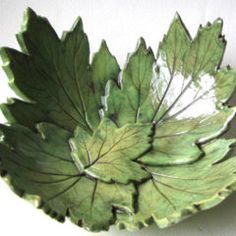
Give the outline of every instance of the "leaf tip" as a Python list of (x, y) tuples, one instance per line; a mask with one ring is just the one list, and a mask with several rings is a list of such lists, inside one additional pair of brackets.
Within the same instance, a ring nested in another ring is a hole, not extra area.
[(105, 40), (106, 39), (102, 39), (101, 44), (102, 45), (100, 46), (107, 47), (107, 44)]
[(185, 26), (179, 13), (176, 11), (173, 19), (171, 25), (178, 24), (185, 29), (186, 32), (187, 30)]
[(222, 18), (218, 18), (212, 23), (214, 24), (223, 25), (223, 19)]
[(79, 16), (78, 16), (73, 24), (71, 28), (71, 31), (82, 30), (83, 30), (83, 22), (81, 17)]
[(63, 31), (61, 38), (61, 41), (66, 41), (69, 37), (70, 39), (71, 35), (83, 32), (83, 24), (82, 19), (79, 15), (74, 22), (71, 28), (69, 29), (71, 30)]
[(29, 7), (27, 7), (24, 12), (23, 15), (23, 21), (21, 27), (21, 31), (23, 31), (28, 23), (30, 19), (38, 17), (37, 16), (37, 15), (33, 9)]
[(181, 20), (181, 18), (177, 10), (174, 15), (174, 20)]
[(27, 7), (24, 12), (24, 17), (28, 18), (28, 17), (32, 16), (36, 16), (36, 14), (34, 10), (32, 8), (28, 7)]
[(137, 48), (145, 48), (146, 50), (146, 43), (143, 37), (141, 37), (138, 39)]
[(103, 39), (102, 38), (101, 44), (99, 50), (99, 51), (104, 50), (110, 53), (110, 52), (107, 45), (106, 41)]
[(191, 36), (188, 30), (182, 20), (181, 17), (178, 12), (176, 12), (172, 21), (170, 25), (167, 33), (163, 38), (163, 42), (165, 41), (167, 37), (169, 37), (168, 35), (174, 34), (178, 33), (179, 37), (183, 36), (189, 41), (191, 40)]
[(199, 25), (199, 27), (198, 31), (212, 30), (219, 34), (220, 36), (222, 31), (223, 26), (223, 22), (222, 18), (217, 18), (217, 19), (212, 22), (212, 23), (208, 21), (205, 25), (206, 26), (202, 26), (202, 24)]

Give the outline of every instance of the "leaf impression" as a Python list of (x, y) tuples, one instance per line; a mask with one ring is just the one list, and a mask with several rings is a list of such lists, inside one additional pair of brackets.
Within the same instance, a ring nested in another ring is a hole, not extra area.
[(123, 211), (133, 212), (133, 197), (135, 190), (132, 184), (124, 185), (116, 183), (110, 184), (89, 178), (85, 174), (80, 172), (69, 153), (71, 152), (68, 140), (70, 136), (70, 132), (47, 123), (42, 123), (38, 125), (38, 130), (40, 134), (36, 134), (28, 129), (20, 125), (14, 125), (10, 127), (1, 125), (1, 131), (3, 132), (5, 141), (8, 145), (1, 143), (0, 150), (1, 169), (7, 170), (10, 177), (11, 184), (16, 188), (21, 190), (28, 194), (36, 195), (40, 197), (42, 207), (48, 212), (52, 212), (54, 217), (59, 216), (61, 217), (70, 216), (73, 222), (93, 231), (107, 230), (112, 223), (114, 223), (115, 217), (114, 209), (125, 210)]
[(123, 126), (122, 128), (117, 128), (115, 124), (110, 120), (104, 118), (95, 133), (91, 136), (79, 128), (75, 133), (75, 137), (70, 141), (73, 151), (72, 155), (75, 162), (80, 170), (94, 177), (107, 182), (113, 181), (126, 184), (130, 181), (139, 181), (150, 176), (139, 164), (134, 161), (136, 159), (148, 150), (151, 146), (151, 140), (150, 136), (151, 132), (151, 125), (136, 124)]
[(160, 228), (164, 228), (202, 210), (210, 208), (218, 204), (226, 198), (232, 191), (229, 187), (235, 182), (235, 178), (236, 158), (231, 158), (224, 161), (223, 159), (229, 151), (232, 144), (235, 143), (235, 140), (228, 140), (220, 139), (203, 146), (205, 157), (189, 166), (189, 164), (169, 167), (147, 167), (147, 171), (151, 172), (152, 178), (146, 182), (140, 185), (139, 190), (138, 203), (138, 212), (131, 216), (121, 214), (118, 218), (117, 224), (119, 228), (125, 228), (132, 230), (148, 225), (154, 221)]
[(26, 106), (36, 113), (44, 114), (45, 119), (42, 121), (52, 122), (71, 131), (78, 125), (91, 134), (100, 121), (99, 109), (103, 108), (100, 97), (104, 95), (105, 85), (108, 79), (115, 78), (119, 72), (119, 67), (116, 60), (110, 53), (104, 41), (99, 50), (95, 55), (91, 66), (89, 63), (89, 45), (87, 37), (83, 30), (82, 20), (79, 17), (70, 31), (63, 34), (62, 39), (59, 38), (50, 24), (45, 18), (36, 15), (34, 11), (28, 8), (25, 13), (21, 31), (17, 36), (18, 41), (22, 49), (23, 53), (9, 48), (1, 48), (0, 53), (4, 63), (3, 67), (9, 79), (9, 84), (19, 96), (29, 103), (29, 105), (17, 101), (9, 104), (5, 104), (3, 111), (7, 118), (12, 122), (12, 116), (16, 121), (25, 125), (39, 122), (36, 116), (30, 115), (27, 120), (22, 119), (19, 114), (15, 115), (19, 110), (24, 111)]
[[(221, 34), (222, 28), (222, 21), (218, 19), (213, 24), (209, 24), (204, 27), (200, 27), (195, 38), (192, 40), (189, 34), (178, 15), (176, 15), (167, 33), (160, 44), (156, 61), (148, 62), (148, 51), (143, 41), (132, 56), (128, 59), (127, 66), (122, 73), (122, 78), (120, 81), (120, 89), (112, 83), (108, 83), (107, 106), (107, 116), (109, 117), (120, 126), (124, 125), (133, 119), (133, 123), (136, 118), (131, 112), (133, 105), (132, 101), (139, 99), (139, 94), (133, 94), (133, 100), (130, 99), (131, 91), (135, 90), (139, 87), (133, 82), (134, 78), (138, 81), (144, 81), (145, 86), (140, 86), (141, 90), (142, 105), (139, 110), (138, 115), (139, 122), (144, 123), (155, 123), (155, 131), (153, 143), (153, 149), (146, 155), (141, 157), (139, 161), (148, 165), (174, 165), (194, 162), (204, 155), (198, 146), (201, 143), (218, 136), (226, 130), (228, 124), (233, 118), (235, 114), (235, 108), (230, 108), (225, 104), (233, 93), (236, 85), (236, 70), (229, 67), (218, 69), (225, 49), (225, 42), (224, 38)], [(140, 80), (138, 76), (126, 76), (128, 69), (129, 75), (140, 75), (142, 79)], [(140, 68), (145, 68), (145, 73), (139, 73)], [(130, 108), (125, 110), (124, 107)], [(140, 53), (143, 51), (147, 53)]]

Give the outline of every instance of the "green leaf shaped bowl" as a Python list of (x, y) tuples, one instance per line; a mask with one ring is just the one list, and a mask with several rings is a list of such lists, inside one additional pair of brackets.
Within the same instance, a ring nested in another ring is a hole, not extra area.
[(120, 69), (116, 59), (110, 52), (104, 40), (90, 63), (89, 42), (83, 30), (82, 20), (78, 18), (70, 31), (64, 32), (60, 39), (46, 18), (40, 17), (32, 9), (26, 9), (21, 30), (17, 37), (22, 52), (6, 47), (1, 48), (0, 53), (3, 60), (3, 67), (9, 79), (9, 85), (21, 99), (12, 98), (5, 104), (1, 104), (1, 109), (7, 120), (7, 124), (1, 124), (0, 163), (1, 174), (17, 194), (29, 200), (36, 199), (40, 208), (57, 220), (62, 221), (67, 217), (76, 224), (90, 231), (108, 230), (110, 225), (115, 224), (119, 229), (136, 230), (155, 222), (160, 228), (164, 228), (200, 211), (214, 207), (232, 193), (236, 182), (236, 157), (229, 156), (229, 152), (236, 139), (219, 138), (235, 115), (236, 107), (228, 106), (227, 102), (233, 93), (236, 85), (236, 70), (229, 67), (219, 68), (226, 45), (222, 32), (222, 20), (218, 19), (211, 24), (199, 28), (196, 36), (192, 39), (177, 13), (160, 45), (157, 56), (147, 47), (143, 38), (139, 40), (136, 50), (130, 55), (124, 68)]

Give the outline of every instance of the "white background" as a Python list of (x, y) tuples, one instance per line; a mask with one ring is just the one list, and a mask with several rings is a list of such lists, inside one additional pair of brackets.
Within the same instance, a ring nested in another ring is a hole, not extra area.
[[(82, 17), (84, 23), (84, 27), (89, 37), (92, 53), (98, 50), (101, 40), (105, 38), (111, 51), (117, 58), (121, 66), (125, 63), (127, 52), (131, 52), (134, 50), (137, 40), (140, 36), (144, 37), (148, 45), (150, 45), (156, 54), (159, 41), (161, 40), (177, 10), (193, 37), (196, 32), (199, 24), (204, 24), (219, 17), (223, 18), (224, 22), (224, 27), (223, 32), (226, 36), (228, 43), (223, 62), (223, 66), (229, 64), (236, 67), (236, 1), (224, 0), (187, 0), (166, 0), (162, 1), (158, 0), (102, 0), (87, 0), (85, 1), (78, 0), (0, 0), (0, 46), (7, 46), (19, 49), (14, 34), (19, 31), (21, 21), (24, 9), (28, 6), (32, 8), (39, 14), (47, 17), (60, 36), (63, 30), (69, 29), (78, 15)], [(113, 226), (109, 232), (104, 232), (96, 234), (90, 233), (73, 225), (68, 221), (64, 224), (60, 224), (46, 216), (39, 210), (37, 210), (29, 204), (12, 193), (3, 181), (0, 181), (0, 235), (35, 235), (33, 236), (46, 235), (68, 236), (81, 235), (110, 235), (114, 236), (139, 235), (161, 235), (159, 236), (189, 235), (193, 236), (198, 235), (202, 236), (206, 235), (225, 236), (236, 235), (236, 194), (232, 196), (219, 206), (208, 211), (200, 213), (185, 221), (175, 226), (164, 230), (160, 230), (153, 226), (147, 229), (132, 233), (124, 231), (119, 232)], [(14, 96), (14, 93), (7, 87), (7, 78), (1, 69), (0, 74), (0, 103), (5, 102), (7, 97)], [(0, 118), (3, 123), (4, 120), (2, 115)], [(235, 121), (233, 126), (236, 127)]]

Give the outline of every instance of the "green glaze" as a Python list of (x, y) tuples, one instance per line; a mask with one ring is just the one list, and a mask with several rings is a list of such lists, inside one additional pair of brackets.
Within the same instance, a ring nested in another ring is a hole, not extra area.
[(153, 64), (155, 59), (151, 49), (147, 49), (145, 44), (144, 39), (140, 38), (136, 51), (128, 57), (128, 61), (126, 66), (121, 75), (121, 81), (117, 81), (118, 84), (121, 84), (121, 90), (113, 83), (108, 84), (109, 96), (108, 94), (107, 104), (108, 110), (106, 116), (113, 120), (119, 126), (124, 125), (128, 123), (134, 123), (145, 120), (145, 116), (146, 117), (150, 111), (145, 105), (145, 101), (149, 94), (150, 87), (152, 76), (153, 76), (152, 71)]
[(76, 224), (90, 231), (108, 230), (111, 225), (116, 224), (119, 229), (135, 230), (150, 225), (153, 221), (161, 228), (171, 225), (199, 211), (208, 209), (220, 203), (236, 188), (236, 157), (231, 157), (229, 153), (236, 140), (219, 138), (227, 129), (236, 112), (236, 108), (226, 104), (235, 90), (236, 82), (236, 70), (229, 67), (219, 68), (225, 48), (225, 41), (222, 35), (222, 20), (218, 19), (211, 24), (199, 28), (195, 38), (191, 38), (178, 14), (174, 18), (167, 33), (160, 44), (156, 57), (141, 37), (134, 53), (129, 54), (126, 65), (121, 70), (116, 59), (110, 52), (104, 40), (90, 62), (90, 56), (88, 39), (83, 30), (82, 20), (78, 18), (71, 30), (64, 32), (60, 39), (46, 18), (40, 17), (32, 9), (27, 9), (25, 14), (21, 31), (17, 36), (22, 52), (6, 47), (1, 48), (0, 53), (3, 60), (3, 67), (9, 79), (9, 85), (21, 99), (11, 98), (0, 107), (7, 120), (7, 124), (0, 124), (1, 139), (0, 146), (0, 171), (16, 194), (30, 201), (35, 200), (46, 213), (60, 221), (68, 217)]
[(53, 210), (54, 214), (64, 218), (69, 213), (71, 218), (76, 224), (80, 223), (89, 230), (97, 231), (107, 229), (110, 223), (114, 222), (114, 216), (112, 212), (112, 205), (118, 205), (119, 209), (131, 212), (133, 211), (133, 195), (135, 192), (133, 185), (108, 184), (95, 179), (88, 178), (77, 168), (70, 154), (70, 148), (68, 142), (69, 132), (50, 124), (44, 123), (40, 123), (37, 127), (39, 134), (36, 134), (28, 129), (20, 125), (14, 125), (10, 127), (2, 126), (1, 129), (4, 134), (5, 140), (9, 147), (1, 143), (0, 149), (1, 155), (5, 158), (2, 158), (2, 164), (7, 170), (11, 178), (11, 184), (30, 194), (40, 195), (44, 208), (48, 208)]
[(236, 141), (220, 139), (203, 146), (205, 157), (191, 165), (185, 165), (174, 167), (147, 167), (147, 171), (152, 174), (152, 178), (139, 186), (138, 206), (139, 206), (137, 213), (129, 216), (121, 214), (119, 214), (117, 222), (118, 227), (131, 229), (140, 228), (149, 224), (153, 221), (161, 228), (166, 227), (183, 219), (201, 210), (210, 208), (218, 204), (226, 198), (232, 191), (228, 187), (235, 182), (235, 176), (236, 160), (235, 158), (222, 162), (216, 163), (222, 160), (230, 149), (229, 146)]
[(112, 121), (105, 119), (100, 122), (101, 123), (92, 137), (87, 133), (80, 129), (80, 128), (76, 130), (75, 138), (71, 140), (74, 161), (77, 162), (80, 169), (93, 177), (98, 178), (106, 182), (110, 182), (113, 181), (126, 184), (131, 180), (139, 181), (150, 176), (147, 172), (141, 169), (143, 167), (137, 163), (132, 161), (145, 152), (150, 146), (151, 125), (137, 125), (139, 124), (126, 125), (118, 129)]
[[(16, 36), (24, 53), (8, 48), (2, 48), (1, 53), (4, 63), (3, 67), (9, 78), (9, 84), (15, 90), (18, 95), (31, 101), (36, 102), (35, 107), (37, 113), (39, 109), (47, 115), (45, 121), (51, 121), (72, 131), (78, 124), (87, 131), (92, 132), (93, 126), (97, 126), (99, 122), (99, 110), (101, 106), (99, 99), (104, 93), (102, 88), (108, 78), (116, 77), (119, 70), (116, 60), (112, 57), (104, 42), (99, 51), (95, 56), (91, 66), (89, 64), (89, 46), (87, 37), (83, 30), (82, 20), (78, 18), (71, 30), (64, 33), (61, 40), (58, 37), (48, 21), (44, 18), (37, 16), (32, 10), (28, 9), (25, 14), (21, 32)], [(102, 69), (107, 65), (107, 60), (110, 63), (106, 70)], [(22, 104), (14, 105), (21, 109)], [(94, 69), (98, 72), (96, 75)], [(34, 120), (33, 116), (30, 120)], [(35, 123), (39, 121), (36, 119)]]
[[(209, 138), (215, 137), (224, 131), (228, 122), (232, 119), (235, 113), (235, 109), (222, 106), (229, 98), (234, 90), (236, 83), (236, 70), (229, 68), (224, 68), (220, 70), (216, 70), (222, 58), (225, 46), (225, 41), (221, 36), (222, 20), (216, 20), (212, 25), (210, 24), (205, 27), (200, 27), (196, 37), (192, 41), (178, 14), (176, 15), (167, 33), (160, 44), (157, 59), (154, 65), (149, 59), (151, 57), (142, 40), (132, 57), (128, 60), (127, 65), (122, 74), (121, 85), (121, 90), (117, 91), (116, 87), (113, 82), (108, 84), (110, 88), (107, 98), (107, 103), (108, 117), (113, 117), (118, 125), (122, 125), (133, 120), (137, 120), (136, 113), (132, 112), (134, 107), (133, 102), (140, 99), (140, 93), (142, 100), (143, 108), (138, 109), (138, 121), (143, 122), (155, 122), (156, 132), (154, 139), (152, 151), (140, 159), (142, 163), (154, 165), (165, 165), (180, 164), (192, 162), (199, 158), (202, 154), (201, 150), (195, 144), (201, 139), (205, 141)], [(135, 94), (130, 91), (136, 91), (139, 86), (135, 84), (133, 78), (125, 76), (128, 68), (131, 75), (139, 74), (135, 78), (139, 81), (145, 81), (140, 88), (144, 88), (145, 92), (141, 89), (139, 94)], [(146, 66), (145, 74), (140, 73), (141, 64)], [(140, 53), (141, 49), (146, 50), (146, 55)], [(126, 100), (130, 101), (126, 110), (127, 104)], [(129, 78), (130, 82), (126, 82)]]

